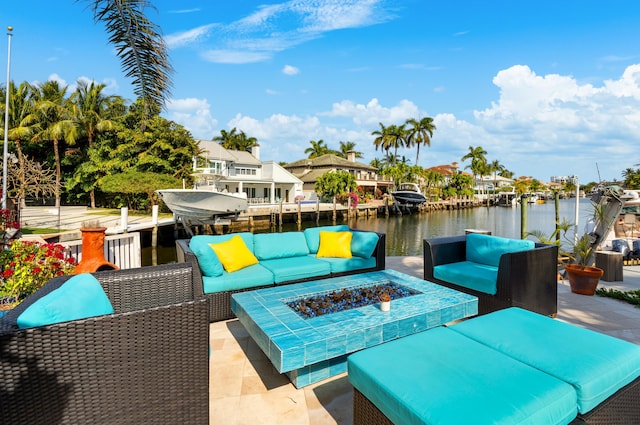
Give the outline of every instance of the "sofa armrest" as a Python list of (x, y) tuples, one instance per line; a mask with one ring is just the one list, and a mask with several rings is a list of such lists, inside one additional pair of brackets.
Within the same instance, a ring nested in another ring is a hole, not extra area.
[(189, 246), (189, 239), (176, 240), (176, 247), (177, 261), (180, 263), (191, 263), (193, 268), (192, 274), (193, 276), (193, 280), (194, 294), (198, 297), (204, 296), (203, 279), (202, 274), (198, 260), (195, 254), (191, 250)]
[(466, 258), (466, 235), (460, 235), (458, 236), (444, 237), (424, 239), (423, 244), (424, 270), (424, 280), (433, 280), (433, 267), (440, 265), (464, 261)]
[(497, 281), (497, 297), (501, 299), (510, 300), (510, 305), (523, 308), (546, 315), (554, 316), (557, 312), (557, 269), (558, 245), (548, 245), (536, 243), (536, 248), (529, 250), (505, 254), (501, 255)]

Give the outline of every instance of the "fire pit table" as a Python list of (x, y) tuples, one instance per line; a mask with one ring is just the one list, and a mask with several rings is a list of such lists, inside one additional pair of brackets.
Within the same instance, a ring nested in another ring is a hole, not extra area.
[[(347, 357), (350, 353), (477, 314), (477, 298), (427, 281), (392, 270), (384, 270), (237, 293), (232, 296), (232, 310), (251, 336), (281, 374), (285, 372), (297, 389), (345, 372)], [(361, 298), (385, 285), (390, 285), (396, 289), (401, 288), (402, 298), (392, 299), (390, 311), (381, 311), (379, 301), (373, 298), (368, 306)], [(326, 307), (326, 299), (336, 299), (346, 292), (356, 292), (359, 306), (342, 305), (340, 312)], [(314, 306), (324, 304), (311, 312), (310, 318), (299, 311), (302, 304)]]

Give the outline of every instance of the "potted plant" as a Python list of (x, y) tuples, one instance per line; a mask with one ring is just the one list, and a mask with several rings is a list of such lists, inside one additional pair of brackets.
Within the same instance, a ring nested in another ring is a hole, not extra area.
[(573, 262), (565, 264), (564, 268), (568, 278), (572, 292), (585, 295), (594, 295), (600, 279), (605, 271), (601, 269), (588, 264), (593, 252), (593, 245), (589, 234), (586, 233), (574, 243), (572, 255), (570, 257)]
[[(541, 243), (550, 244), (555, 244), (559, 246), (559, 263), (563, 267), (569, 282), (572, 292), (585, 295), (594, 295), (599, 281), (605, 271), (591, 265), (594, 251), (594, 245), (591, 235), (587, 232), (575, 241), (567, 237), (567, 232), (574, 225), (563, 219), (549, 237), (538, 231), (529, 232), (529, 235), (535, 236)], [(562, 249), (561, 239), (563, 239), (570, 250)]]
[(380, 295), (380, 307), (381, 311), (390, 311), (390, 305), (391, 297), (385, 292)]

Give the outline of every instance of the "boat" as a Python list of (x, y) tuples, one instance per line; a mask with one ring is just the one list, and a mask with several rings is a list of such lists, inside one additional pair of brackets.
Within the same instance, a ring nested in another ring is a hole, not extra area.
[(247, 210), (248, 204), (246, 193), (232, 193), (202, 189), (162, 189), (156, 191), (170, 210), (177, 216), (190, 221), (197, 221), (205, 223), (219, 218), (225, 216), (236, 215)]
[(500, 206), (509, 207), (513, 207), (517, 206), (518, 199), (516, 191), (507, 191), (498, 193), (497, 202), (496, 200), (496, 205)]
[(421, 193), (418, 185), (414, 183), (401, 183), (397, 191), (391, 192), (391, 194), (396, 202), (405, 205), (418, 206), (428, 201), (425, 195)]

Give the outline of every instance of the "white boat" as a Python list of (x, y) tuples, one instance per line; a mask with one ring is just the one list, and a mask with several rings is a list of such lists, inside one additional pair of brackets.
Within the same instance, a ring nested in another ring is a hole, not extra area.
[(401, 183), (397, 191), (391, 192), (391, 194), (396, 201), (401, 204), (406, 205), (411, 205), (416, 206), (425, 203), (427, 200), (426, 196), (422, 194), (420, 190), (418, 185), (414, 183)]
[(497, 202), (496, 200), (496, 205), (500, 206), (511, 207), (516, 207), (518, 202), (518, 197), (516, 191), (509, 191), (503, 192), (498, 193)]
[(247, 196), (246, 193), (230, 193), (210, 190), (198, 189), (163, 189), (156, 191), (171, 211), (176, 215), (191, 221), (209, 221), (214, 220), (218, 217), (231, 215), (246, 211), (248, 206)]

